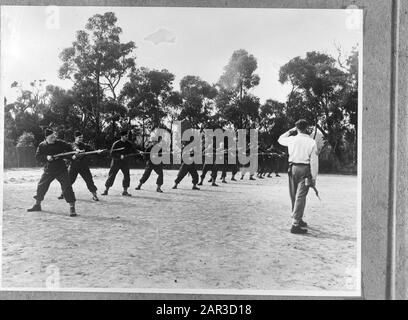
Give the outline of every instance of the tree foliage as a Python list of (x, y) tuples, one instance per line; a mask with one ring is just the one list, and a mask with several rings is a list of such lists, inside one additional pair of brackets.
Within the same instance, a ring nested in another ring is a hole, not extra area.
[(196, 76), (189, 75), (180, 80), (180, 91), (182, 100), (181, 111), (179, 115), (179, 119), (186, 119), (194, 128), (204, 128), (210, 122), (214, 105), (214, 99), (218, 93), (216, 88), (200, 78)]
[(288, 116), (294, 120), (297, 118), (306, 118), (320, 130), (333, 149), (339, 160), (342, 160), (344, 133), (351, 129), (352, 124), (348, 120), (352, 107), (347, 108), (345, 101), (350, 98), (350, 76), (336, 65), (336, 60), (332, 57), (326, 54), (317, 52), (307, 52), (305, 58), (296, 57), (280, 68), (279, 81), (282, 83), (291, 83), (292, 90), (288, 98)]
[(219, 94), (216, 99), (216, 104), (219, 112), (222, 118), (236, 129), (241, 128), (249, 128), (254, 126), (259, 114), (259, 98), (250, 94), (249, 90), (259, 84), (260, 79), (258, 75), (254, 73), (257, 68), (257, 61), (255, 57), (249, 54), (246, 50), (240, 49), (233, 53), (218, 82)]
[(127, 114), (129, 122), (136, 121), (141, 129), (143, 136), (143, 141), (148, 132), (156, 128), (163, 126), (163, 121), (166, 117), (168, 104), (177, 103), (177, 97), (173, 92), (173, 87), (174, 75), (167, 70), (152, 70), (142, 67), (133, 70), (129, 77), (129, 81), (125, 83), (120, 95), (120, 100), (124, 102), (129, 110)]
[(93, 93), (93, 98), (87, 100), (86, 110), (83, 106), (82, 110), (88, 113), (87, 118), (95, 128), (95, 137), (99, 143), (99, 138), (103, 123), (102, 106), (103, 100), (108, 97), (114, 100), (117, 100), (117, 88), (120, 82), (130, 70), (134, 69), (135, 63), (135, 57), (132, 56), (133, 51), (136, 47), (133, 41), (125, 43), (120, 43), (120, 36), (122, 29), (116, 25), (117, 19), (113, 12), (106, 12), (104, 15), (97, 14), (89, 18), (84, 30), (81, 30), (76, 33), (76, 37), (71, 47), (65, 49), (61, 52), (60, 57), (63, 63), (59, 71), (59, 76), (63, 79), (70, 79), (74, 81), (76, 89), (83, 90), (82, 85)]
[(257, 58), (244, 49), (234, 51), (224, 67), (216, 84), (211, 84), (195, 75), (184, 75), (179, 83), (179, 90), (174, 89), (175, 75), (166, 69), (158, 70), (136, 65), (134, 53), (136, 46), (134, 42), (121, 42), (122, 29), (118, 26), (115, 13), (107, 12), (89, 18), (83, 30), (77, 31), (71, 46), (62, 50), (60, 57), (62, 62), (59, 72), (60, 78), (72, 80), (72, 86), (67, 90), (51, 84), (47, 85), (45, 79), (33, 80), (26, 88), (16, 81), (10, 84), (19, 96), (11, 104), (4, 100), (5, 139), (10, 142), (37, 145), (43, 138), (44, 127), (55, 127), (63, 138), (72, 139), (74, 130), (79, 130), (98, 147), (109, 147), (116, 138), (118, 130), (131, 127), (143, 145), (152, 130), (159, 127), (171, 129), (173, 121), (180, 120), (195, 128), (223, 128), (244, 129), (255, 128), (259, 130), (261, 144), (274, 146), (279, 136), (294, 125), (298, 119), (305, 118), (321, 132), (340, 162), (346, 164), (351, 161), (356, 165), (358, 120), (358, 93), (359, 52), (356, 47), (347, 58), (341, 58), (341, 51), (337, 59), (327, 54), (313, 51), (302, 57), (294, 57), (280, 68), (279, 81), (283, 84), (290, 84), (291, 90), (284, 103), (271, 99), (261, 102), (253, 90), (261, 82), (257, 72)]

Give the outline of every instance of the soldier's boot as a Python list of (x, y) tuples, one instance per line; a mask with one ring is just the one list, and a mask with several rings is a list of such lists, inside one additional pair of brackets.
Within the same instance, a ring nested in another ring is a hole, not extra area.
[(92, 200), (97, 201), (99, 201), (99, 199), (96, 192), (93, 192), (92, 195)]
[(300, 227), (305, 228), (309, 225), (305, 222), (306, 221), (301, 220), (300, 219), (299, 225)]
[(299, 226), (296, 226), (292, 225), (290, 232), (294, 234), (306, 234), (308, 232), (307, 229), (304, 229)]
[(78, 216), (77, 215), (75, 208), (75, 204), (74, 203), (70, 203), (70, 212), (69, 216), (72, 217)]
[(34, 204), (32, 208), (27, 209), (27, 212), (31, 212), (42, 211), (41, 204), (37, 202), (38, 203)]

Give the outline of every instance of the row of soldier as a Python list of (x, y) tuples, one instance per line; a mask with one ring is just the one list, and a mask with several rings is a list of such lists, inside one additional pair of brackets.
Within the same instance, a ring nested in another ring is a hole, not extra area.
[[(42, 211), (41, 204), (52, 181), (56, 179), (60, 182), (62, 192), (59, 199), (65, 199), (70, 207), (70, 216), (76, 216), (75, 204), (76, 200), (72, 187), (79, 174), (84, 179), (94, 201), (99, 201), (97, 190), (90, 169), (87, 155), (101, 153), (107, 150), (94, 150), (90, 145), (83, 143), (83, 134), (77, 131), (74, 135), (76, 140), (71, 144), (57, 138), (57, 133), (50, 129), (45, 129), (45, 140), (37, 147), (36, 158), (39, 162), (44, 163), (44, 171), (38, 184), (35, 197), (36, 203), (27, 211)], [(142, 186), (149, 178), (153, 170), (157, 174), (156, 191), (162, 193), (163, 177), (163, 163), (155, 164), (151, 161), (150, 152), (154, 145), (160, 141), (160, 137), (156, 142), (151, 141), (143, 151), (136, 149), (135, 144), (129, 141), (127, 129), (120, 132), (121, 137), (112, 146), (109, 153), (112, 158), (108, 175), (102, 195), (106, 197), (114, 183), (116, 176), (119, 171), (123, 172), (122, 191), (122, 196), (132, 196), (128, 191), (130, 184), (130, 175), (129, 158), (136, 155), (142, 156), (146, 164), (145, 169), (136, 190), (140, 190)], [(220, 169), (222, 183), (227, 183), (226, 178), (228, 170), (232, 172), (231, 180), (236, 181), (235, 175), (239, 172), (239, 166), (235, 164), (228, 164), (228, 149), (226, 145), (221, 145), (221, 149), (214, 144), (213, 151), (214, 160), (212, 164), (204, 162), (201, 175), (198, 174), (196, 165), (182, 162), (173, 187), (174, 190), (188, 173), (192, 178), (193, 190), (199, 190), (198, 186), (202, 185), (207, 173), (211, 172), (210, 182), (212, 186), (217, 186), (216, 181), (217, 173)], [(273, 172), (278, 176), (278, 158), (285, 157), (283, 153), (270, 148), (259, 150), (257, 175), (259, 178), (270, 177)], [(224, 165), (215, 164), (215, 157), (220, 151), (224, 156)], [(250, 172), (249, 180), (254, 180), (255, 172)], [(245, 171), (241, 172), (241, 181), (244, 177)]]

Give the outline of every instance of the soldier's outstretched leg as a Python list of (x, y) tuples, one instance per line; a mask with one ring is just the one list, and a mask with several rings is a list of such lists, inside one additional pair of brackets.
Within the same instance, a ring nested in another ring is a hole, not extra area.
[(150, 176), (153, 169), (153, 165), (149, 163), (146, 166), (145, 170), (142, 177), (140, 178), (138, 186), (134, 189), (136, 190), (140, 190), (142, 185), (148, 180)]
[(268, 178), (272, 178), (271, 173), (272, 175), (273, 169), (273, 160), (269, 160), (268, 165), (267, 176)]
[(235, 177), (235, 176), (238, 172), (238, 165), (233, 165), (232, 170), (232, 174), (231, 181), (237, 181)]
[(92, 194), (92, 199), (95, 201), (99, 201), (98, 197), (97, 196), (97, 188), (93, 181), (92, 174), (89, 168), (90, 167), (84, 167), (78, 172), (86, 183), (88, 189)]
[[(69, 178), (71, 182), (71, 185), (74, 184), (77, 178), (79, 172), (78, 168), (70, 166), (68, 168), (68, 172)], [(57, 198), (60, 200), (64, 199), (63, 191), (61, 189), (61, 195)]]
[(197, 186), (197, 185), (199, 178), (198, 173), (194, 164), (190, 164), (192, 165), (189, 165), (188, 172), (191, 174), (193, 187), (191, 188), (194, 190), (200, 190)]
[(62, 172), (55, 178), (60, 182), (64, 197), (66, 201), (70, 206), (70, 216), (72, 217), (76, 216), (75, 203), (76, 200), (75, 195), (72, 188), (71, 182), (68, 175), (68, 172)]
[(30, 212), (37, 211), (41, 211), (41, 203), (43, 200), (45, 195), (48, 190), (51, 183), (56, 177), (53, 174), (49, 173), (43, 173), (37, 186), (36, 196), (35, 194), (34, 198), (36, 201), (35, 205), (31, 208), (26, 211)]
[(208, 163), (204, 163), (202, 170), (202, 173), (200, 177), (200, 182), (197, 184), (201, 186), (202, 185), (206, 175), (210, 168), (210, 165)]
[(211, 174), (212, 182), (212, 186), (219, 186), (216, 184), (217, 170), (218, 172), (217, 168), (217, 165), (215, 164), (214, 163), (211, 167)]
[(127, 190), (130, 185), (130, 171), (129, 166), (125, 164), (126, 165), (122, 165), (121, 168), (120, 168), (123, 174), (123, 179), (122, 183), (123, 189), (122, 195), (125, 196), (131, 196), (131, 195)]
[(161, 187), (163, 184), (163, 175), (164, 177), (163, 171), (163, 167), (161, 165), (157, 165), (153, 167), (154, 170), (158, 176), (156, 182), (157, 187), (156, 190), (157, 192), (161, 193), (163, 192), (161, 188)]
[(187, 165), (184, 163), (182, 163), (177, 176), (175, 180), (175, 183), (172, 189), (177, 189), (178, 184), (182, 181), (183, 178), (187, 175), (188, 171), (188, 165)]
[(228, 169), (228, 166), (225, 162), (223, 165), (222, 163), (221, 169), (222, 167), (222, 172), (221, 177), (222, 183), (227, 183), (226, 181), (226, 177)]
[(278, 159), (276, 159), (274, 167), (275, 175), (276, 177), (280, 177), (279, 172), (279, 166), (280, 160)]
[(112, 164), (109, 171), (108, 178), (105, 184), (105, 191), (101, 194), (104, 195), (108, 195), (108, 191), (110, 187), (112, 187), (113, 184), (115, 180), (117, 174), (120, 169), (120, 167), (118, 164), (114, 163), (115, 164)]

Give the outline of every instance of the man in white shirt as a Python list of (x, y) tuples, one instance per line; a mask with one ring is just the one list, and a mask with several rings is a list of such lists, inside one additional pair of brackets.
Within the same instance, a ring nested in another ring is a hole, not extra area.
[(307, 223), (302, 220), (306, 203), (306, 197), (310, 186), (315, 184), (318, 172), (318, 154), (316, 142), (307, 134), (308, 124), (306, 120), (302, 119), (296, 122), (296, 127), (286, 132), (279, 137), (278, 142), (282, 145), (288, 147), (289, 159), (289, 168), (288, 172), (289, 178), (289, 188), (292, 205), (292, 225), (291, 232), (297, 234), (302, 234), (307, 233)]

